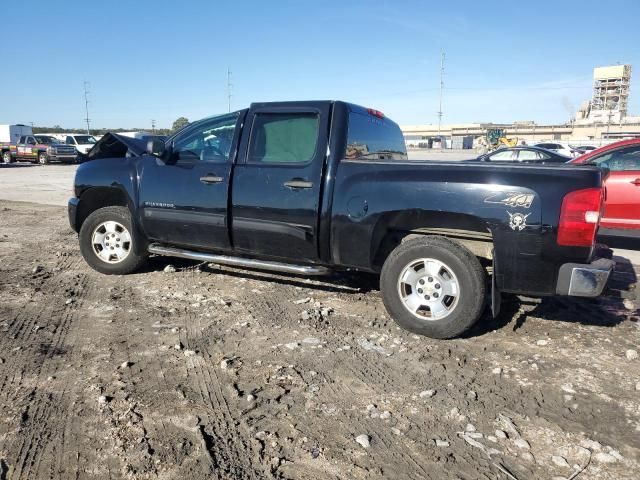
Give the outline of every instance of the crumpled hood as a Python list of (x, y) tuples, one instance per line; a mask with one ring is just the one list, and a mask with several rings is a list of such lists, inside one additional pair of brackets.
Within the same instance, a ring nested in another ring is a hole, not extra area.
[(102, 137), (83, 157), (83, 161), (106, 158), (121, 158), (129, 156), (141, 156), (146, 150), (146, 140), (132, 138), (109, 132)]

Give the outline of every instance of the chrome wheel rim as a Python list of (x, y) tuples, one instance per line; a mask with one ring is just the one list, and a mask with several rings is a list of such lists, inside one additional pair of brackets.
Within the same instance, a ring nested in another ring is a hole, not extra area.
[(460, 289), (458, 280), (452, 269), (442, 261), (430, 257), (414, 260), (405, 266), (398, 279), (398, 293), (405, 308), (416, 318), (427, 321), (444, 319), (456, 308), (460, 295)]
[(7, 152), (5, 152), (4, 154), (3, 152), (2, 158), (4, 163), (11, 163), (11, 154)]
[(46, 165), (46, 156), (44, 155), (40, 155), (39, 158), (39, 163), (44, 165), (45, 163)]
[(113, 264), (121, 262), (130, 254), (132, 243), (131, 236), (127, 229), (120, 223), (113, 221), (108, 221), (102, 223), (95, 228), (92, 235), (92, 248), (94, 253), (98, 258), (106, 263)]

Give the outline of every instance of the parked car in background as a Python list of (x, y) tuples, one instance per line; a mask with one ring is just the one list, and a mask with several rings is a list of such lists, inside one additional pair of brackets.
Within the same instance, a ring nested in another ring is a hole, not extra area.
[(67, 134), (65, 138), (65, 143), (68, 145), (73, 145), (80, 154), (86, 154), (93, 146), (97, 142), (96, 138), (91, 135), (83, 134)]
[(13, 125), (0, 125), (0, 154), (3, 163), (10, 163), (15, 162), (16, 146), (21, 137), (25, 135), (32, 135), (32, 127), (21, 124), (15, 124)]
[(519, 163), (552, 164), (567, 163), (572, 158), (543, 148), (527, 146), (521, 146), (519, 147), (512, 147), (499, 149), (480, 156), (475, 159), (465, 160), (466, 163), (473, 162), (492, 162)]
[(45, 135), (23, 135), (19, 140), (17, 144), (14, 158), (17, 160), (23, 160), (45, 164), (51, 161), (59, 161), (73, 163), (76, 161), (77, 153), (74, 147), (65, 144), (60, 142), (54, 137)]
[(570, 158), (576, 157), (581, 154), (579, 151), (571, 147), (567, 144), (560, 143), (556, 142), (543, 142), (537, 143), (534, 146), (555, 152), (561, 154), (565, 155)]
[(576, 165), (596, 165), (611, 172), (605, 180), (605, 196), (604, 213), (601, 220), (601, 227), (598, 234), (613, 236), (629, 236), (640, 237), (640, 139), (632, 139), (617, 142), (597, 149), (583, 155), (570, 162)]
[(579, 146), (570, 147), (577, 151), (581, 154), (587, 153), (591, 151), (596, 150), (598, 147), (591, 145), (577, 145)]

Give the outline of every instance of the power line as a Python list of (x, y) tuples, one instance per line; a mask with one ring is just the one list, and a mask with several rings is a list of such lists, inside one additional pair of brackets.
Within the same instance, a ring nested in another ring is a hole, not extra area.
[(438, 115), (438, 137), (440, 137), (441, 130), (441, 126), (443, 114), (442, 107), (443, 94), (444, 82), (444, 71), (445, 53), (446, 52), (442, 51), (441, 56), (440, 80), (439, 103), (439, 109), (437, 113)]
[(231, 76), (231, 72), (229, 68), (227, 68), (227, 90), (228, 108), (228, 112), (231, 112), (231, 104), (232, 92), (231, 94), (232, 85), (230, 80)]
[(85, 119), (87, 127), (87, 135), (90, 135), (90, 122), (88, 105), (89, 103), (88, 96), (90, 92), (88, 90), (89, 86), (89, 82), (85, 80), (84, 83), (84, 88), (85, 108), (85, 112), (86, 114)]

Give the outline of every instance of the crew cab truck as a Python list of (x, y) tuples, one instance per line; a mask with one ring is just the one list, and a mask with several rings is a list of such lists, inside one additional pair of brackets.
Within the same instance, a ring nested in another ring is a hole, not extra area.
[(595, 167), (476, 164), (408, 161), (400, 128), (378, 111), (339, 101), (278, 102), (252, 104), (248, 109), (191, 123), (164, 142), (153, 139), (145, 149), (115, 135), (106, 136), (76, 171), (75, 196), (68, 201), (70, 226), (79, 233), (80, 251), (89, 265), (104, 274), (127, 274), (140, 268), (149, 254), (175, 256), (253, 269), (267, 269), (306, 276), (344, 270), (379, 273), (382, 299), (391, 317), (405, 329), (440, 339), (458, 336), (480, 318), (488, 302), (496, 314), (502, 292), (542, 296), (550, 295), (599, 296), (613, 268), (613, 261), (600, 257), (594, 241), (602, 204), (602, 172)]
[(77, 155), (76, 149), (60, 142), (52, 136), (35, 134), (36, 135), (27, 135), (21, 136), (16, 146), (14, 159), (19, 160), (24, 160), (33, 162), (37, 162), (44, 165), (52, 161), (58, 161), (72, 163), (76, 161)]

